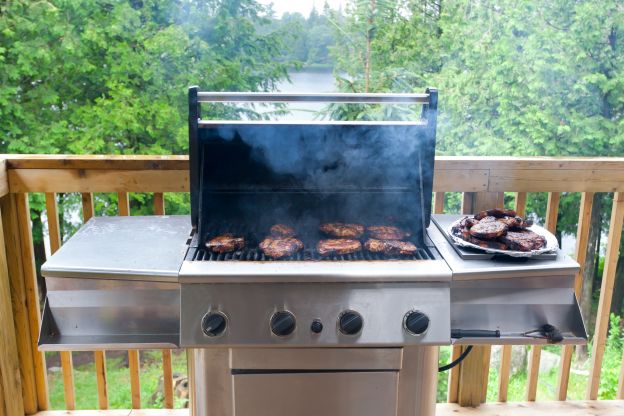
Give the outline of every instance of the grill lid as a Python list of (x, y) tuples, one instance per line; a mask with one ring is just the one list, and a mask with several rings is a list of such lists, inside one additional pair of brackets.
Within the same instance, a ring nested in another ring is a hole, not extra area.
[[(367, 225), (397, 225), (412, 231), (417, 244), (424, 245), (426, 228), (430, 222), (437, 107), (437, 90), (428, 88), (425, 94), (309, 94), (305, 95), (252, 93), (206, 93), (192, 87), (189, 91), (189, 135), (192, 224), (202, 244), (211, 234), (210, 224), (226, 222), (249, 224), (267, 231), (272, 224), (283, 223), (297, 227), (314, 219), (318, 223), (336, 221), (361, 223)], [(372, 103), (408, 103), (422, 105), (422, 119), (414, 122), (344, 122), (328, 121), (299, 123), (267, 121), (212, 121), (200, 119), (201, 102), (226, 102), (266, 102), (309, 101)]]

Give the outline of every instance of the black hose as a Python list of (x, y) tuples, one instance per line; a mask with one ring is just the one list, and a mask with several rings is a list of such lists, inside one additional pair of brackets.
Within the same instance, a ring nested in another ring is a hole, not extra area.
[(438, 368), (438, 372), (443, 372), (451, 369), (461, 363), (469, 354), (472, 351), (473, 347), (472, 345), (468, 345), (466, 348), (458, 358), (452, 362), (448, 364)]

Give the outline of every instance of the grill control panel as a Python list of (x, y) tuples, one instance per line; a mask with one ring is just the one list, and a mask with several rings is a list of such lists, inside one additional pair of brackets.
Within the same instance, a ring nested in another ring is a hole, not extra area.
[(179, 344), (183, 347), (260, 345), (349, 345), (392, 346), (413, 344), (428, 345), (448, 344), (450, 340), (450, 295), (449, 284), (444, 282), (411, 282), (407, 283), (330, 283), (321, 285), (300, 283), (278, 284), (181, 284), (181, 339)]

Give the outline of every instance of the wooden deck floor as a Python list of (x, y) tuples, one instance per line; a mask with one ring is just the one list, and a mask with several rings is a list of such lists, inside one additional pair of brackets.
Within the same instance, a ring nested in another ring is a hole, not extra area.
[[(438, 404), (436, 416), (461, 416), (465, 415), (476, 416), (539, 416), (543, 415), (552, 416), (624, 416), (624, 401), (568, 401), (564, 402), (552, 401), (542, 401), (540, 402), (498, 403), (489, 403), (476, 408), (463, 408), (453, 404)], [(188, 409), (176, 410), (160, 410), (147, 409), (143, 410), (112, 410), (100, 411), (96, 410), (86, 411), (53, 411), (39, 412), (36, 416), (188, 416)]]

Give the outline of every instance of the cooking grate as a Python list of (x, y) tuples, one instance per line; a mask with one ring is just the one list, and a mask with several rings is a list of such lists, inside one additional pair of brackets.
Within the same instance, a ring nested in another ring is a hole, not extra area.
[(424, 248), (420, 248), (414, 255), (406, 256), (390, 256), (379, 253), (372, 253), (365, 251), (345, 255), (325, 256), (321, 256), (313, 249), (306, 249), (293, 256), (280, 259), (273, 259), (264, 255), (260, 249), (246, 249), (230, 253), (213, 253), (199, 247), (190, 257), (189, 260), (196, 261), (372, 261), (395, 260), (432, 260), (435, 258)]

